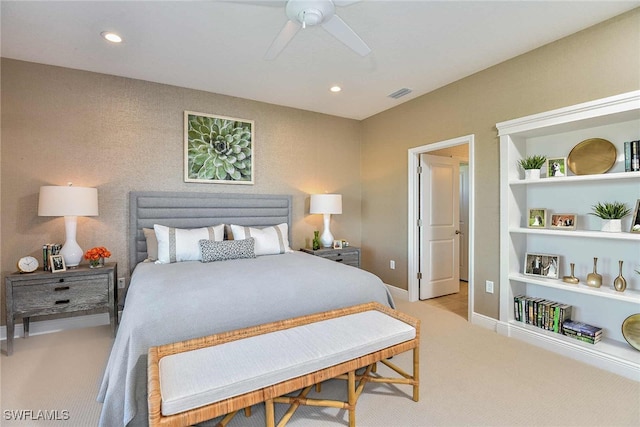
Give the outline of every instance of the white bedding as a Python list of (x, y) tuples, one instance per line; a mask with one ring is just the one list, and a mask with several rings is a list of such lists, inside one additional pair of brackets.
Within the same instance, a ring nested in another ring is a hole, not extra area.
[(393, 300), (387, 288), (377, 276), (362, 270), (300, 252), (262, 257), (205, 263), (196, 261), (167, 264), (142, 263), (137, 266), (132, 277), (121, 322), (108, 362), (98, 397), (103, 404), (100, 426), (147, 425), (146, 373), (148, 348), (154, 346), (307, 314), (373, 301), (393, 307)]

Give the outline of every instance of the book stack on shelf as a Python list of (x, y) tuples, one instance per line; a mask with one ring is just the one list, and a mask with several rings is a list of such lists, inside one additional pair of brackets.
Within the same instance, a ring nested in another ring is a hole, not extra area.
[(528, 324), (547, 330), (559, 333), (563, 333), (563, 324), (571, 318), (572, 305), (564, 304), (542, 298), (534, 298), (521, 295), (514, 297), (514, 314), (516, 320)]
[(640, 171), (640, 139), (635, 141), (624, 142), (625, 168), (626, 172)]
[(569, 320), (564, 322), (562, 329), (564, 335), (571, 337), (584, 342), (595, 344), (601, 340), (602, 336), (602, 328), (584, 323)]
[(44, 271), (51, 271), (50, 258), (51, 255), (58, 255), (62, 247), (62, 244), (55, 244), (51, 243), (49, 244), (44, 244), (42, 248), (43, 254), (43, 267)]

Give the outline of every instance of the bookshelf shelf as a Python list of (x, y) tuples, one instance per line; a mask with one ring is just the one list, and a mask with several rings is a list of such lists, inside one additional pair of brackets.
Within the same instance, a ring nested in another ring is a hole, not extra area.
[(597, 230), (576, 230), (546, 229), (535, 229), (529, 228), (516, 227), (512, 228), (509, 228), (509, 233), (515, 233), (537, 235), (545, 235), (557, 237), (599, 239), (622, 240), (635, 241), (640, 242), (640, 233), (620, 232), (620, 233), (596, 231)]
[(525, 185), (530, 185), (535, 186), (572, 184), (600, 182), (609, 182), (629, 180), (640, 180), (640, 172), (618, 172), (616, 173), (609, 173), (594, 175), (585, 175), (571, 176), (552, 178), (530, 179), (510, 180), (508, 184), (512, 186)]
[(566, 283), (561, 280), (541, 278), (537, 278), (517, 273), (513, 273), (509, 275), (509, 279), (516, 282), (529, 283), (539, 286), (547, 287), (561, 290), (567, 292), (575, 292), (600, 298), (604, 298), (638, 304), (640, 305), (640, 291), (631, 289), (620, 292), (605, 286), (598, 288), (590, 287), (584, 284), (572, 284)]
[[(621, 325), (625, 318), (640, 311), (640, 276), (633, 271), (640, 270), (640, 233), (630, 233), (630, 218), (623, 219), (623, 233), (599, 232), (600, 220), (589, 214), (596, 202), (619, 201), (633, 209), (640, 198), (640, 172), (626, 172), (623, 152), (624, 142), (640, 139), (640, 91), (633, 92), (497, 124), (500, 140), (501, 171), (500, 182), (500, 315), (498, 331), (634, 379), (640, 380), (640, 353), (628, 344), (622, 335)], [(568, 157), (572, 148), (582, 141), (596, 137), (606, 139), (614, 145), (618, 153), (617, 161), (607, 173), (575, 176), (567, 170), (567, 176), (524, 180), (517, 161), (529, 155), (543, 155), (549, 158)], [(572, 306), (572, 320), (599, 326), (603, 331), (602, 340), (596, 344), (590, 344), (515, 320), (513, 298), (520, 295), (540, 300), (556, 301)], [(577, 286), (561, 280), (524, 274), (525, 254), (558, 254), (558, 278), (570, 275), (569, 262), (577, 265), (575, 274), (581, 281)], [(577, 230), (527, 227), (528, 209), (547, 209), (547, 216), (556, 213), (573, 213), (577, 215)], [(598, 271), (603, 277), (603, 285), (598, 289), (586, 285), (586, 275), (593, 270), (593, 258), (598, 258)], [(623, 260), (623, 274), (627, 281), (627, 289), (620, 293), (610, 287), (618, 273), (618, 260)]]
[(601, 354), (605, 353), (616, 359), (620, 362), (627, 364), (632, 367), (640, 362), (640, 353), (636, 350), (624, 343), (610, 339), (604, 338), (599, 342), (595, 344), (586, 343), (554, 332), (541, 329), (537, 327), (513, 320), (508, 323), (511, 328), (518, 330), (522, 333), (537, 335), (543, 336), (545, 340), (549, 340), (556, 343), (557, 346), (565, 348), (572, 347), (575, 351), (589, 354), (598, 358)]

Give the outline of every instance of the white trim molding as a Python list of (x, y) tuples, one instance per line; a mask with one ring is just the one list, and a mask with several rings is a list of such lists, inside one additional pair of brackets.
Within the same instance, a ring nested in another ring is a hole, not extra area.
[(409, 301), (409, 294), (407, 290), (403, 289), (387, 284), (385, 284), (394, 299), (401, 299), (399, 300)]
[(488, 329), (494, 332), (498, 332), (499, 326), (499, 321), (493, 318), (474, 312), (472, 313), (471, 322), (472, 324), (483, 327), (483, 328)]
[(578, 346), (555, 337), (553, 333), (543, 334), (536, 330), (530, 330), (524, 326), (520, 327), (504, 322), (497, 322), (498, 334), (526, 342), (564, 356), (576, 359), (601, 369), (605, 369), (609, 371), (636, 381), (640, 381), (640, 370), (637, 364), (623, 358), (610, 354), (606, 354), (599, 351), (592, 347), (582, 346)]
[(408, 296), (410, 303), (419, 300), (419, 285), (417, 275), (419, 268), (419, 232), (417, 227), (418, 213), (418, 178), (417, 171), (420, 164), (420, 154), (451, 147), (468, 144), (469, 158), (469, 275), (468, 279), (469, 289), (468, 319), (472, 317), (473, 312), (474, 264), (474, 250), (475, 186), (475, 169), (474, 165), (475, 151), (475, 138), (473, 134), (408, 149), (408, 270), (407, 274), (408, 282)]
[(579, 128), (581, 120), (596, 118), (613, 114), (624, 113), (629, 115), (629, 120), (637, 119), (637, 109), (640, 108), (640, 90), (593, 101), (531, 115), (524, 117), (495, 124), (498, 130), (498, 136), (521, 133), (533, 130), (540, 130), (551, 126), (566, 125), (571, 128)]

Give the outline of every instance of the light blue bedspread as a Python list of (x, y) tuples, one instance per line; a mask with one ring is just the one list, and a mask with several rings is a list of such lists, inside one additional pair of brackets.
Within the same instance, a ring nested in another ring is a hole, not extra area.
[(100, 426), (147, 425), (147, 352), (149, 347), (337, 308), (373, 301), (393, 307), (393, 300), (387, 288), (377, 276), (362, 270), (300, 252), (294, 252), (281, 255), (262, 256), (257, 258), (205, 263), (197, 261), (167, 264), (140, 263), (133, 272), (121, 323), (107, 365), (97, 400), (103, 403)]

